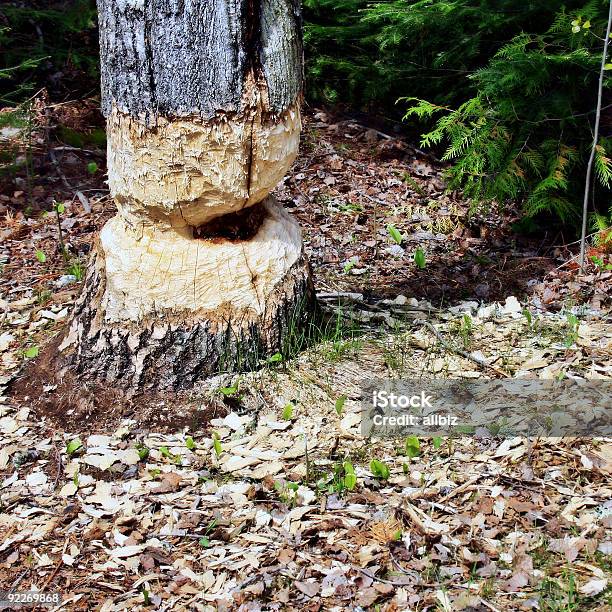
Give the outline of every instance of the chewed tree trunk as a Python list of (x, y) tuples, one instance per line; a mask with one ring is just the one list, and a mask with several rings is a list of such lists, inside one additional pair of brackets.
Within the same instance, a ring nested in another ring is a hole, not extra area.
[(283, 350), (291, 334), (304, 327), (315, 307), (313, 287), (298, 225), (269, 195), (293, 162), (299, 145), (302, 74), (301, 18), (298, 0), (98, 0), (100, 28), (103, 108), (107, 120), (109, 188), (120, 212), (103, 227), (70, 328), (59, 348), (79, 371), (134, 388), (181, 388), (218, 371), (256, 367), (266, 356)]

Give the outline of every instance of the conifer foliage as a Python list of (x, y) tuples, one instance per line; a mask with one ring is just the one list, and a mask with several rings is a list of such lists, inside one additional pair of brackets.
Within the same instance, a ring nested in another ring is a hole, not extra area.
[[(357, 0), (306, 0), (310, 51), (308, 74), (313, 95), (346, 102), (379, 112), (392, 113), (395, 100), (408, 109), (404, 119), (416, 126), (424, 119), (428, 128), (422, 144), (437, 147), (444, 159), (452, 163), (449, 171), (450, 187), (461, 189), (475, 201), (520, 201), (528, 218), (541, 213), (553, 213), (565, 222), (576, 223), (579, 217), (584, 166), (591, 141), (598, 75), (608, 10), (608, 0), (525, 1), (507, 0), (393, 0), (364, 5)], [(598, 180), (592, 195), (599, 215), (606, 213), (612, 177), (610, 130), (612, 123), (610, 81), (605, 83), (603, 134), (596, 151), (596, 173)], [(339, 14), (322, 9), (341, 5)]]
[[(423, 145), (447, 144), (443, 159), (454, 162), (448, 173), (451, 187), (460, 188), (477, 201), (524, 201), (524, 213), (530, 217), (542, 212), (553, 212), (564, 221), (577, 221), (580, 205), (584, 166), (592, 139), (591, 127), (596, 101), (596, 81), (607, 20), (606, 4), (597, 0), (572, 13), (560, 12), (547, 32), (540, 35), (524, 33), (517, 36), (499, 50), (485, 67), (470, 76), (476, 86), (476, 94), (453, 110), (424, 100), (408, 99), (412, 104), (405, 118), (441, 116), (433, 129), (423, 136)], [(612, 163), (607, 155), (612, 142), (604, 136), (596, 148), (595, 164), (599, 193), (610, 188), (612, 179)]]

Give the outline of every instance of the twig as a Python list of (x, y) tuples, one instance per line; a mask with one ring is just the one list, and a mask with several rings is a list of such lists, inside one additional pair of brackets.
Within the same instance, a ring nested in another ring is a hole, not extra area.
[(427, 527), (416, 508), (406, 501), (402, 505), (402, 506), (397, 509), (408, 515), (412, 525), (413, 525), (424, 535), (431, 537), (440, 536), (439, 532), (431, 528)]
[(62, 474), (63, 466), (61, 454), (60, 450), (57, 448), (55, 448), (57, 460), (57, 474), (54, 483), (54, 489), (57, 488), (58, 483), (61, 475)]
[(453, 346), (447, 342), (439, 331), (435, 327), (435, 326), (428, 321), (421, 319), (414, 320), (414, 322), (423, 326), (432, 331), (441, 345), (448, 350), (457, 354), (475, 363), (484, 368), (488, 368), (500, 375), (506, 378), (510, 378), (510, 375), (504, 371), (496, 367), (484, 360), (468, 352)]
[(403, 581), (401, 582), (397, 581), (393, 581), (381, 578), (370, 572), (362, 568), (358, 567), (353, 567), (367, 577), (373, 580), (386, 584), (393, 586), (400, 586), (404, 587), (409, 586)]
[(431, 313), (440, 311), (438, 309), (404, 304), (386, 303), (379, 301), (374, 304), (369, 304), (365, 302), (363, 294), (350, 292), (322, 292), (317, 294), (318, 299), (325, 302), (338, 301), (343, 301), (356, 303), (360, 305), (364, 310), (381, 312), (396, 311), (410, 311)]
[[(573, 245), (579, 244), (581, 242), (579, 238), (578, 240), (572, 242), (560, 244), (554, 244), (550, 246), (550, 249), (561, 248), (567, 248)], [(589, 238), (597, 234), (599, 232), (594, 232), (592, 233), (587, 235), (586, 238)]]
[(500, 612), (500, 610), (491, 604), (487, 602), (481, 597), (480, 600), (482, 605), (483, 605), (494, 612)]
[(595, 153), (599, 138), (599, 131), (603, 92), (603, 85), (606, 61), (607, 60), (609, 39), (612, 26), (612, 0), (609, 0), (609, 11), (607, 27), (601, 64), (598, 87), (598, 95), (595, 120), (593, 143), (587, 167), (583, 204), (583, 210), (580, 253), (580, 269), (584, 272), (586, 244), (586, 237), (588, 213), (588, 203), (590, 186)]
[(92, 209), (88, 198), (84, 195), (82, 191), (77, 191), (76, 193), (76, 197), (78, 198), (82, 205), (84, 210), (87, 214), (91, 213)]
[(23, 571), (11, 585), (9, 589), (9, 593), (10, 592), (17, 588), (17, 587), (21, 582), (29, 570), (27, 569)]
[(65, 540), (59, 562), (56, 565), (53, 571), (47, 579), (40, 590), (43, 593), (55, 577), (60, 568), (63, 563), (63, 559), (62, 558), (66, 551), (68, 543), (68, 536)]
[(382, 138), (387, 140), (391, 140), (395, 139), (394, 137), (378, 130), (371, 128), (368, 127), (361, 124), (357, 124), (366, 131), (370, 131), (375, 133)]
[(58, 146), (51, 149), (52, 151), (65, 152), (80, 152), (86, 154), (103, 158), (107, 155), (101, 151), (96, 151), (92, 150), (69, 146)]
[(190, 533), (185, 530), (177, 529), (163, 534), (155, 533), (147, 537), (154, 538), (163, 538), (176, 537), (183, 538), (200, 539), (206, 537), (206, 533), (196, 534), (198, 533)]
[(58, 237), (60, 245), (62, 256), (65, 262), (68, 263), (68, 255), (63, 237), (63, 234), (61, 224), (61, 219), (58, 204), (54, 202), (54, 208), (56, 215), (58, 231)]
[(484, 474), (480, 474), (460, 485), (454, 489), (444, 497), (438, 502), (444, 504), (457, 495), (465, 491), (481, 479), (490, 475), (486, 473)]
[(316, 294), (319, 300), (332, 300), (345, 298), (350, 300), (357, 301), (363, 301), (363, 294), (359, 293), (345, 292), (321, 292)]
[(60, 166), (59, 162), (56, 157), (53, 149), (49, 149), (49, 156), (52, 162), (55, 167), (58, 174), (64, 185), (68, 190), (72, 191), (73, 189), (66, 177), (63, 173)]

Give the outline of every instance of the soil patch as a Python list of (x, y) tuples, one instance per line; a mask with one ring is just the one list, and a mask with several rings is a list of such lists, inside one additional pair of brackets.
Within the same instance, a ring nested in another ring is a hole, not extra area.
[(211, 419), (226, 416), (227, 408), (222, 401), (206, 397), (194, 390), (161, 392), (147, 391), (130, 395), (106, 383), (82, 379), (68, 368), (60, 369), (57, 349), (63, 336), (59, 333), (41, 352), (37, 359), (30, 361), (9, 387), (10, 396), (17, 404), (29, 406), (39, 420), (46, 420), (61, 430), (87, 434), (112, 431), (117, 428), (122, 420), (131, 419), (143, 425), (143, 429), (165, 432), (174, 432), (187, 428), (191, 431), (206, 430)]

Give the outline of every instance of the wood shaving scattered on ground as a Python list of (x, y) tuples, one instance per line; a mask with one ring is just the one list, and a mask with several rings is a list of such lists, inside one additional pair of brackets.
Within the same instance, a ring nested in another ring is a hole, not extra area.
[[(584, 278), (571, 271), (555, 271), (566, 250), (516, 251), (507, 229), (509, 218), (496, 213), (467, 222), (468, 205), (455, 194), (445, 194), (439, 166), (404, 143), (372, 133), (355, 123), (319, 113), (308, 119), (303, 153), (277, 195), (302, 222), (322, 302), (339, 329), (292, 361), (269, 364), (259, 372), (211, 379), (180, 398), (181, 419), (150, 422), (150, 399), (134, 397), (131, 413), (91, 414), (100, 426), (34, 411), (32, 401), (14, 399), (8, 386), (13, 378), (64, 325), (80, 286), (58, 250), (56, 218), (22, 215), (25, 193), (4, 193), (0, 251), (4, 263), (0, 292), (0, 589), (61, 591), (65, 609), (135, 610), (426, 609), (461, 610), (604, 609), (610, 592), (612, 442), (608, 439), (458, 437), (420, 440), (418, 450), (407, 454), (402, 440), (366, 440), (361, 434), (361, 386), (366, 379), (426, 377), (473, 380), (499, 377), (612, 381), (612, 332), (608, 273), (594, 270)], [(71, 259), (84, 261), (96, 232), (115, 210), (105, 193), (88, 193), (90, 212), (55, 173), (55, 198), (68, 202), (60, 221)], [(67, 183), (83, 191), (82, 182), (70, 169), (87, 162), (89, 153), (62, 149), (55, 155)], [(34, 193), (35, 207), (51, 209), (48, 183)], [(426, 269), (416, 267), (411, 256), (419, 246), (426, 252)], [(389, 468), (388, 479), (372, 474), (373, 458)], [(209, 406), (204, 418), (189, 420), (192, 406)], [(389, 237), (389, 223), (404, 235), (401, 246)], [(347, 460), (354, 470), (354, 483), (345, 480)], [(66, 396), (66, 415), (76, 408)], [(66, 169), (68, 154), (77, 160)]]

